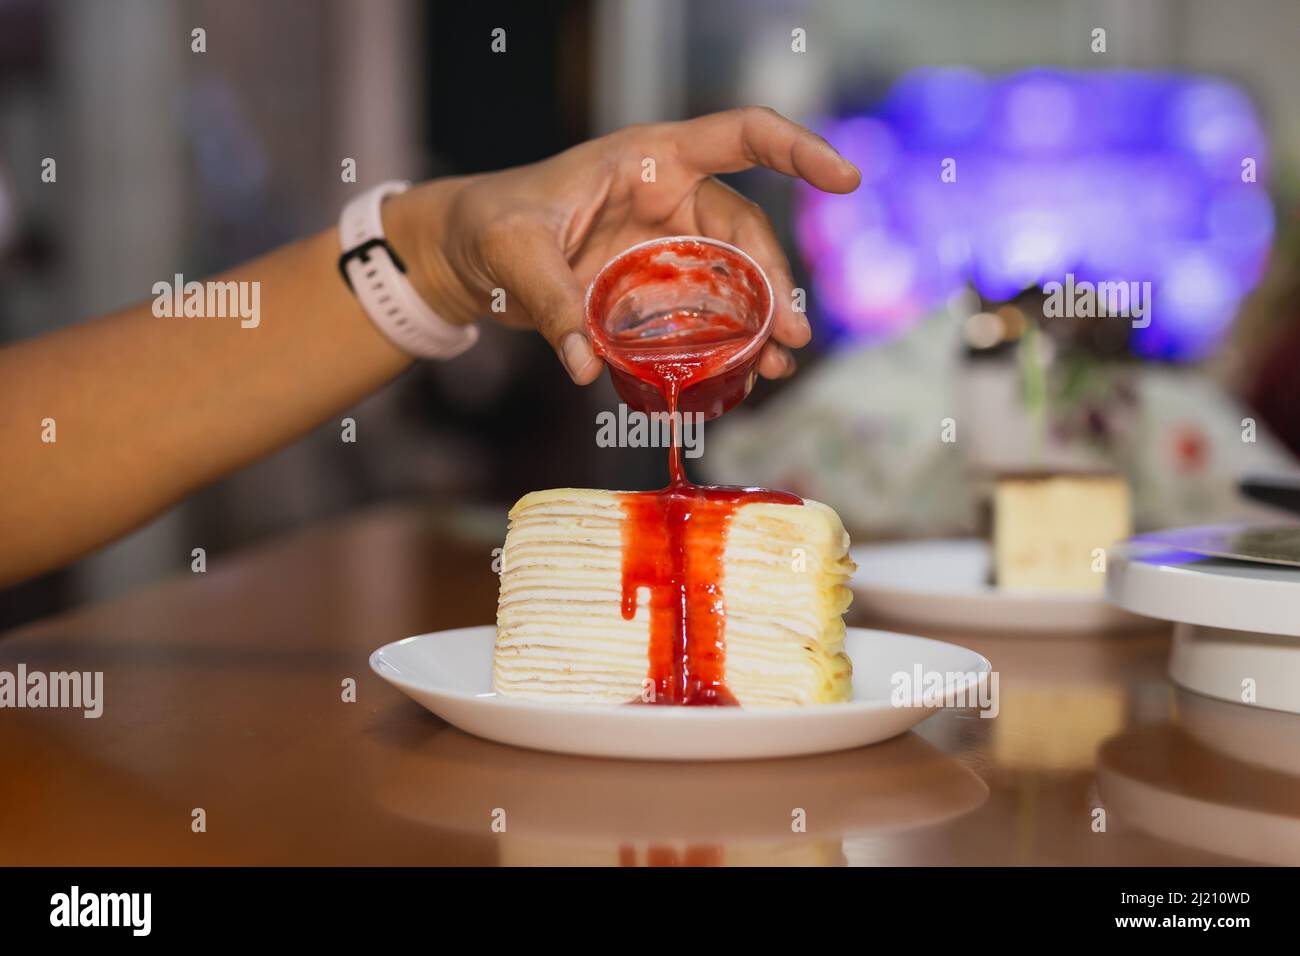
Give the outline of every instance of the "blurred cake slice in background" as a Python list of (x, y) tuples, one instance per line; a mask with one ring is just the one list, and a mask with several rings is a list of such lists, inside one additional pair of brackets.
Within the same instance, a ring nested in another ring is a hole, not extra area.
[[(501, 696), (569, 703), (625, 704), (642, 698), (650, 667), (651, 601), (640, 587), (633, 616), (625, 619), (623, 584), (625, 546), (635, 547), (622, 493), (602, 490), (558, 489), (527, 494), (512, 509), (503, 553), (493, 685)], [(723, 650), (726, 688), (741, 706), (784, 706), (841, 701), (851, 697), (851, 664), (842, 649), (845, 631), (842, 616), (851, 598), (846, 582), (854, 566), (848, 557), (848, 536), (832, 508), (808, 500), (801, 505), (755, 502), (739, 505), (726, 523), (716, 591), (702, 598), (724, 609)], [(717, 561), (688, 547), (686, 561)]]
[(993, 499), (993, 541), (995, 585), (1010, 591), (1068, 592), (1101, 594), (1104, 590), (1104, 550), (1132, 533), (1129, 487), (1123, 476), (1103, 473), (1005, 475), (997, 479)]

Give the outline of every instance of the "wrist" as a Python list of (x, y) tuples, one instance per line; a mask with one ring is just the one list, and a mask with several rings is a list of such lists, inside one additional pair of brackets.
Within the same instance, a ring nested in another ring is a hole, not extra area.
[(446, 235), (450, 208), (462, 181), (458, 178), (447, 178), (428, 182), (385, 201), (381, 210), (385, 233), (391, 246), (406, 266), (407, 279), (427, 305), (448, 321), (462, 325), (471, 324), (478, 318), (477, 311), (449, 263), (443, 244)]

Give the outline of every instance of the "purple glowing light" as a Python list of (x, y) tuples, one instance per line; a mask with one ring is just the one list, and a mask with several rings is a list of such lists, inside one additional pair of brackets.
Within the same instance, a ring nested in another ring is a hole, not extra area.
[[(1134, 350), (1151, 357), (1191, 359), (1203, 356), (1221, 339), (1241, 299), (1262, 273), (1273, 235), (1275, 215), (1265, 189), (1267, 150), (1262, 128), (1246, 94), (1218, 78), (1167, 73), (1036, 69), (993, 79), (966, 68), (920, 70), (902, 77), (876, 110), (826, 123), (822, 131), (863, 170), (863, 186), (851, 197), (832, 197), (801, 188), (795, 230), (826, 317), (840, 329), (867, 338), (895, 335), (970, 283), (988, 299), (1005, 299), (1073, 272), (1076, 280), (1150, 282), (1153, 293), (1151, 326), (1134, 331)], [(1242, 175), (1248, 159), (1258, 182)]]

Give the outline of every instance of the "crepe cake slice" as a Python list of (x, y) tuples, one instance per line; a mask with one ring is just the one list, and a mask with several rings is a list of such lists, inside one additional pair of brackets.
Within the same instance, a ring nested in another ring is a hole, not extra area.
[[(639, 596), (634, 617), (624, 619), (622, 581), (626, 515), (621, 492), (558, 488), (527, 494), (512, 509), (503, 553), (493, 674), (495, 691), (505, 697), (569, 703), (627, 703), (641, 698), (647, 680), (650, 633), (650, 603)], [(799, 505), (753, 502), (740, 505), (727, 523), (720, 586), (725, 607), (725, 682), (741, 706), (784, 706), (843, 701), (851, 696), (851, 663), (842, 650), (845, 631), (842, 616), (852, 599), (846, 582), (854, 567), (847, 555), (849, 539), (835, 511), (817, 501)]]

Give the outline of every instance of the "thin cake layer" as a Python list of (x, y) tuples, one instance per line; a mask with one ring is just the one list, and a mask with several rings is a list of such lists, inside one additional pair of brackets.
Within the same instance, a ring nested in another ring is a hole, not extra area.
[[(503, 553), (493, 685), (501, 695), (562, 701), (620, 703), (640, 698), (647, 675), (650, 622), (649, 600), (638, 599), (634, 617), (623, 619), (622, 584), (625, 512), (619, 492), (578, 489), (555, 489), (525, 495), (510, 512), (510, 527)], [(848, 699), (851, 691), (851, 666), (843, 651), (843, 614), (851, 600), (847, 580), (854, 566), (847, 556), (848, 537), (833, 509), (811, 500), (800, 505), (759, 502), (742, 505), (729, 520), (720, 586), (725, 604), (725, 670), (727, 687), (742, 706), (795, 705)]]

